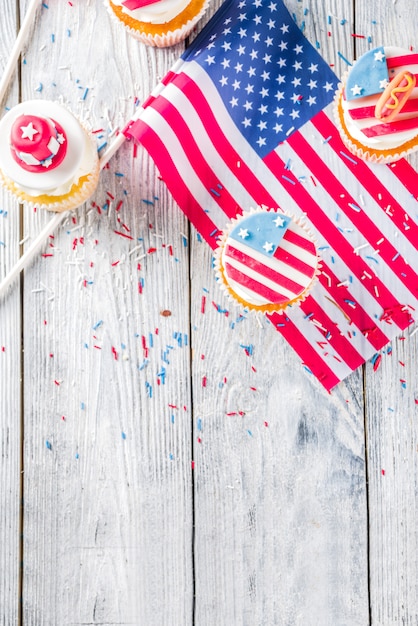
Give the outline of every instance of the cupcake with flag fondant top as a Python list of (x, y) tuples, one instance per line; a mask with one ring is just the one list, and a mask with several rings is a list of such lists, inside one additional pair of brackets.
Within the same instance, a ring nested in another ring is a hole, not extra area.
[(4, 138), (0, 146), (0, 181), (21, 201), (29, 205), (56, 211), (72, 209), (86, 201), (96, 188), (99, 176), (99, 163), (95, 142), (90, 134), (67, 109), (56, 103), (40, 100), (35, 100), (19, 104), (8, 112), (0, 122), (0, 137)]
[(347, 148), (354, 154), (365, 160), (382, 163), (390, 163), (410, 153), (418, 148), (418, 54), (401, 48), (384, 46), (372, 49), (359, 58), (344, 78), (336, 97), (336, 122), (341, 134), (342, 139)]
[(224, 230), (215, 254), (215, 269), (217, 277), (229, 296), (236, 302), (249, 309), (266, 313), (282, 312), (289, 306), (298, 304), (304, 300), (314, 284), (319, 273), (319, 257), (314, 239), (304, 224), (299, 220), (280, 210), (258, 207), (247, 212), (233, 220)]
[(173, 45), (183, 40), (191, 31), (198, 21), (204, 14), (209, 4), (209, 0), (104, 0), (111, 14), (128, 29), (129, 33), (140, 41), (151, 46), (162, 47)]

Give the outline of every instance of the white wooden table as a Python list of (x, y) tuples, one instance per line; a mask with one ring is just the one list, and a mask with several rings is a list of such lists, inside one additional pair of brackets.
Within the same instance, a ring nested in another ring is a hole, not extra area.
[[(302, 369), (298, 358), (274, 329), (247, 317), (240, 323), (218, 310), (230, 307), (214, 280), (210, 252), (175, 205), (144, 151), (126, 143), (111, 161), (92, 200), (66, 220), (0, 305), (0, 625), (63, 626), (75, 625), (202, 626), (416, 626), (418, 622), (418, 425), (417, 335), (409, 330), (386, 351), (376, 372), (370, 362), (328, 394), (316, 380)], [(87, 120), (103, 142), (133, 114), (136, 97), (142, 102), (182, 52), (185, 45), (159, 51), (138, 44), (110, 19), (101, 0), (46, 0), (2, 109), (31, 98), (61, 99), (78, 115)], [(285, 0), (300, 26), (339, 75), (347, 68), (342, 56), (350, 61), (373, 45), (417, 46), (418, 3), (407, 0)], [(3, 192), (0, 197), (0, 278), (51, 216), (23, 210)], [(0, 68), (5, 65), (19, 19), (18, 1), (2, 0)], [(20, 1), (20, 20), (28, 3)]]

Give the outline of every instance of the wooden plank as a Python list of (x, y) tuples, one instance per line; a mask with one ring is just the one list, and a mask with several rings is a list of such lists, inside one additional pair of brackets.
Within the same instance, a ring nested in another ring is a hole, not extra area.
[[(195, 548), (196, 588), (196, 621), (200, 626), (236, 624), (339, 625), (368, 623), (367, 514), (364, 442), (362, 371), (356, 371), (329, 396), (302, 368), (298, 358), (278, 334), (264, 321), (260, 326), (253, 316), (243, 316), (225, 297), (215, 281), (211, 267), (211, 255), (206, 245), (192, 237), (192, 318), (194, 355), (193, 378), (196, 531)], [(318, 41), (322, 55), (341, 72), (344, 63), (336, 51), (353, 58), (351, 31), (340, 24), (339, 18), (346, 17), (348, 26), (354, 20), (346, 2), (311, 2), (307, 14), (296, 0), (286, 4), (313, 43)]]
[(411, 626), (417, 622), (418, 585), (416, 576), (417, 566), (417, 516), (416, 493), (418, 481), (417, 459), (418, 443), (418, 431), (416, 422), (418, 390), (416, 371), (418, 352), (417, 333), (412, 338), (408, 332), (392, 344), (392, 351), (384, 353), (378, 370), (374, 372), (371, 363), (366, 369), (367, 388), (366, 399), (368, 451), (368, 484), (370, 519), (370, 591), (372, 623), (377, 625), (400, 623)]
[[(191, 624), (193, 603), (190, 374), (188, 296), (188, 253), (180, 233), (186, 230), (186, 222), (165, 191), (147, 157), (141, 152), (133, 159), (132, 145), (124, 146), (110, 164), (94, 197), (100, 211), (89, 202), (69, 219), (52, 239), (51, 257), (39, 258), (25, 274), (25, 568), (23, 606), (24, 624), (46, 624)], [(177, 57), (181, 48), (157, 51), (138, 44), (108, 17), (101, 0), (87, 3), (48, 3), (31, 43), (23, 76), (23, 97), (33, 97), (35, 87), (43, 83), (42, 96), (51, 99), (61, 95), (73, 111), (88, 119), (94, 129), (104, 128), (102, 142), (112, 128), (125, 124), (134, 110), (134, 95), (142, 100)], [(29, 213), (26, 220), (26, 231), (33, 236), (49, 216)]]
[[(417, 578), (417, 513), (416, 493), (418, 486), (417, 451), (418, 430), (416, 417), (418, 392), (416, 371), (418, 339), (415, 325), (392, 343), (391, 350), (383, 350), (381, 364), (375, 372), (371, 363), (367, 365), (365, 376), (366, 384), (367, 457), (370, 528), (370, 593), (372, 625), (399, 624), (410, 626), (417, 624), (418, 587)], [(370, 33), (374, 45), (396, 45), (408, 49), (412, 45), (415, 50), (418, 44), (415, 25), (418, 18), (418, 5), (404, 0), (380, 2), (373, 7), (373, 23), (371, 23), (369, 3), (357, 0), (357, 32)], [(416, 218), (416, 202), (411, 199), (410, 211)], [(363, 41), (358, 41), (358, 52), (362, 53), (367, 47)], [(408, 158), (417, 170), (418, 160), (416, 155)]]
[[(0, 451), (0, 570), (2, 574), (0, 581), (0, 625), (5, 626), (17, 623), (19, 611), (20, 580), (20, 491), (21, 409), (20, 386), (21, 364), (21, 334), (20, 291), (18, 282), (6, 296), (0, 299)], [(20, 223), (20, 214), (19, 205), (4, 191), (0, 189), (0, 278), (3, 278), (19, 257)], [(0, 73), (5, 67), (17, 33), (16, 3), (12, 0), (6, 0), (2, 9), (0, 48)], [(16, 72), (1, 104), (2, 115), (6, 108), (16, 104), (18, 93), (18, 77)]]

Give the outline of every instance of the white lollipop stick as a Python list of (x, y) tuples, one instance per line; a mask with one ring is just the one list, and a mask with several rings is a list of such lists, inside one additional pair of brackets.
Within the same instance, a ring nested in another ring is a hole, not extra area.
[(32, 26), (32, 23), (36, 12), (40, 4), (40, 0), (31, 0), (14, 45), (11, 52), (0, 83), (0, 102), (2, 101), (9, 84), (10, 78), (15, 70), (17, 61), (25, 43), (27, 37)]
[(55, 214), (54, 216), (39, 233), (36, 238), (32, 241), (31, 245), (19, 259), (0, 284), (0, 296), (4, 292), (20, 273), (31, 261), (43, 245), (50, 234), (54, 231), (70, 211), (65, 211)]

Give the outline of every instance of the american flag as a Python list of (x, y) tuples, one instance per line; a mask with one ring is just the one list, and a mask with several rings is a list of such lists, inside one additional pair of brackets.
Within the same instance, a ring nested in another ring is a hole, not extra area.
[(412, 323), (418, 303), (418, 227), (416, 222), (418, 175), (403, 159), (392, 166), (368, 165), (346, 152), (332, 119), (332, 100), (337, 83), (337, 78), (297, 27), (281, 0), (227, 0), (222, 6), (143, 106), (143, 110), (125, 129), (125, 134), (137, 139), (151, 155), (175, 200), (212, 248), (216, 248), (219, 235), (230, 219), (256, 205), (278, 207), (299, 217), (306, 216), (306, 223), (316, 237), (322, 258), (322, 270), (318, 282), (301, 306), (288, 309), (284, 315), (274, 314), (268, 317), (272, 324), (296, 350), (304, 366), (329, 390), (372, 356)]

